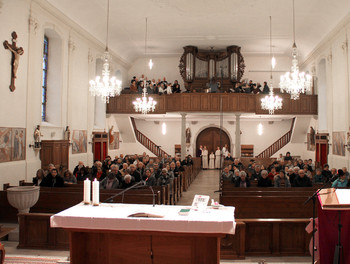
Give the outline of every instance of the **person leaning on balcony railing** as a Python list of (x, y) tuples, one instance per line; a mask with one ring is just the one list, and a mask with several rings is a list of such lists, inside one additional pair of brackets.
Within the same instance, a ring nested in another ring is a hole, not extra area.
[(130, 93), (137, 93), (138, 92), (138, 88), (137, 85), (136, 80), (132, 80), (131, 82), (130, 89)]
[(266, 81), (265, 80), (262, 92), (262, 94), (269, 94), (270, 90), (269, 86), (268, 86)]

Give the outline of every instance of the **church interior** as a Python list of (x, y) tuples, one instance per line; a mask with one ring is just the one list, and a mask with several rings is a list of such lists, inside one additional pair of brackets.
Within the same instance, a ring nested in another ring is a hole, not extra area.
[[(125, 162), (129, 167), (145, 161), (153, 168), (153, 162), (164, 165), (164, 156), (186, 167), (166, 189), (157, 179), (156, 204), (190, 206), (195, 194), (205, 194), (224, 205), (235, 206), (236, 234), (221, 237), (218, 263), (308, 263), (315, 258), (309, 250), (310, 234), (304, 231), (312, 216), (312, 202), (303, 207), (303, 202), (321, 186), (314, 183), (318, 168), (323, 173), (325, 165), (334, 170), (329, 178), (345, 175), (350, 187), (350, 109), (350, 61), (348, 37), (350, 33), (350, 0), (300, 0), (129, 0), (0, 0), (0, 34), (3, 45), (0, 49), (0, 112), (0, 222), (0, 241), (6, 253), (4, 263), (17, 263), (16, 255), (52, 257), (52, 262), (32, 262), (37, 263), (68, 263), (69, 243), (67, 234), (50, 227), (49, 216), (80, 202), (83, 189), (41, 187), (39, 201), (31, 211), (17, 217), (17, 212), (7, 201), (9, 187), (24, 185), (31, 186), (41, 168), (44, 174), (54, 168), (62, 177), (67, 170), (75, 177), (80, 164), (93, 171), (100, 160), (106, 180), (115, 163), (121, 171)], [(283, 169), (303, 168), (299, 162), (310, 162), (312, 184), (301, 191), (281, 190), (264, 194), (259, 202), (255, 200), (261, 191), (250, 170), (252, 162), (269, 172), (275, 161)], [(154, 203), (154, 197), (134, 191), (135, 195), (125, 195), (126, 203), (144, 203)], [(230, 187), (242, 187), (240, 171), (244, 171), (251, 182), (250, 194)], [(226, 187), (222, 174), (227, 165), (238, 182)], [(101, 202), (112, 194), (111, 190), (101, 190)], [(156, 103), (148, 107), (139, 103), (150, 98)], [(306, 75), (287, 75), (295, 67)], [(298, 163), (288, 166), (289, 154)], [(304, 88), (295, 92), (292, 82)], [(103, 91), (106, 85), (115, 88), (112, 92)], [(256, 238), (266, 233), (266, 241)], [(294, 200), (281, 204), (281, 198)], [(112, 75), (117, 81), (109, 85)], [(350, 233), (350, 228), (343, 228), (344, 233)], [(87, 177), (78, 179), (78, 186)], [(342, 218), (350, 220), (350, 214)], [(332, 230), (338, 233), (336, 225)]]

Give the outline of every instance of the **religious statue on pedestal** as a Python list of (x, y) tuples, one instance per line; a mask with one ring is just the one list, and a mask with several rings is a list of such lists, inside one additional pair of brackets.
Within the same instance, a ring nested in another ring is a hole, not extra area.
[(68, 140), (69, 142), (70, 138), (70, 131), (69, 126), (66, 126), (66, 128), (64, 132), (64, 140)]
[(34, 148), (36, 149), (40, 149), (41, 147), (41, 136), (44, 136), (41, 133), (40, 129), (40, 125), (37, 125), (37, 126), (34, 132)]
[(185, 131), (186, 141), (186, 146), (189, 147), (191, 142), (191, 131), (190, 127), (187, 127)]

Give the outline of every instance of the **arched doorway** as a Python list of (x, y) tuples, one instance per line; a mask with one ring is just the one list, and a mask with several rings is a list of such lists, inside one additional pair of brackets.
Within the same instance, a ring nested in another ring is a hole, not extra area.
[[(226, 132), (219, 128), (215, 127), (209, 127), (200, 132), (197, 137), (196, 142), (196, 150), (198, 150), (200, 146), (200, 145), (205, 146), (207, 147), (209, 154), (216, 151), (217, 147), (220, 147), (220, 150), (226, 143), (228, 147), (228, 151), (230, 152), (230, 147), (231, 145), (229, 137)], [(197, 156), (198, 155), (198, 151), (196, 151)]]

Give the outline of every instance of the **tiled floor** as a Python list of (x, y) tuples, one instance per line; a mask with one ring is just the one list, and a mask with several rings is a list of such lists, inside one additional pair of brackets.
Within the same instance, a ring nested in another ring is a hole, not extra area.
[(191, 205), (192, 203), (193, 198), (195, 194), (205, 195), (209, 195), (210, 199), (214, 199), (215, 201), (219, 201), (219, 193), (217, 192), (213, 192), (219, 190), (219, 180), (220, 174), (219, 170), (202, 170), (195, 179), (194, 181), (186, 192), (183, 192), (183, 195), (178, 203), (180, 205)]
[[(201, 171), (189, 188), (187, 192), (184, 192), (182, 197), (178, 204), (181, 205), (191, 205), (193, 198), (195, 194), (208, 195), (210, 196), (210, 199), (214, 199), (215, 201), (219, 201), (219, 192), (213, 192), (219, 190), (219, 180), (220, 174), (218, 170), (204, 170), (206, 171)], [(69, 255), (69, 251), (38, 250), (18, 249), (17, 248), (18, 241), (1, 241), (5, 246), (7, 256), (8, 255), (37, 256), (42, 256), (57, 257), (63, 260), (57, 263), (61, 263), (59, 264), (69, 263), (67, 260)], [(278, 264), (311, 263), (311, 257), (248, 257), (244, 260), (221, 260), (220, 264), (240, 264), (238, 263), (246, 264), (250, 263), (259, 264), (267, 264), (269, 263)]]

